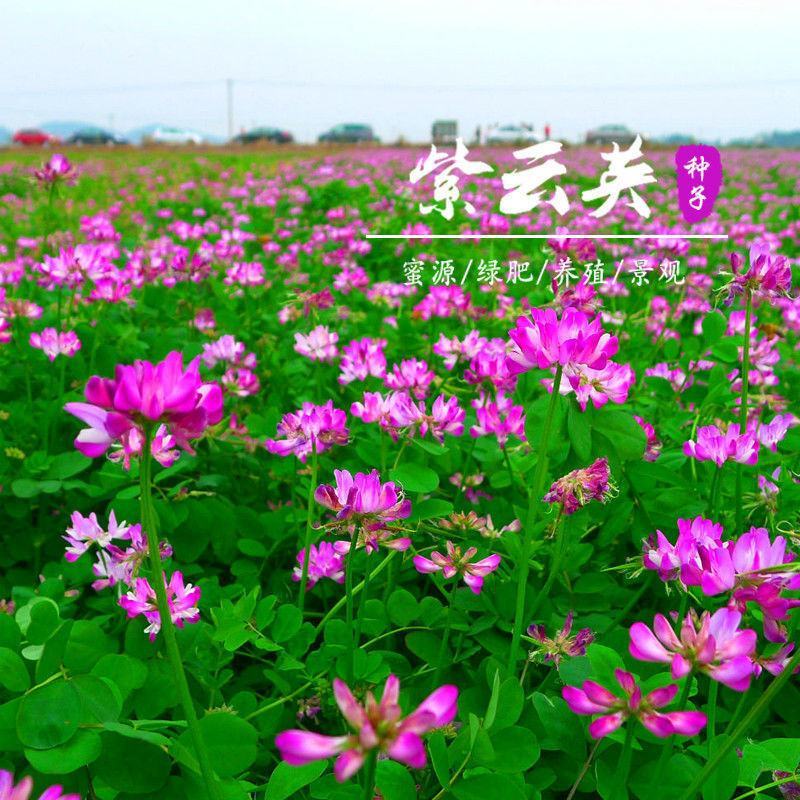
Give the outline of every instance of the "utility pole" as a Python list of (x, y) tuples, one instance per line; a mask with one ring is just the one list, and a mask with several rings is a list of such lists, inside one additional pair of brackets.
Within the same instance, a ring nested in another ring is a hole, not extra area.
[(229, 78), (226, 81), (227, 105), (227, 116), (228, 138), (229, 140), (233, 138), (234, 133), (233, 102), (233, 79)]

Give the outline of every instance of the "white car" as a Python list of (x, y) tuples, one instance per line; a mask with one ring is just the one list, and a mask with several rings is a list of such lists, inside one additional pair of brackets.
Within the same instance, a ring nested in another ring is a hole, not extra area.
[(176, 128), (163, 126), (155, 129), (146, 137), (146, 141), (153, 144), (174, 145), (199, 145), (204, 143), (203, 137), (198, 133), (192, 131)]
[(515, 144), (534, 144), (543, 141), (543, 137), (530, 127), (521, 125), (505, 124), (506, 125), (494, 126), (489, 127), (486, 132), (485, 143), (489, 145)]

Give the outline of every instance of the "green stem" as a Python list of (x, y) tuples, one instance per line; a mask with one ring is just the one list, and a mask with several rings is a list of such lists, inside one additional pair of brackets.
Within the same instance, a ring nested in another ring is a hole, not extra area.
[(375, 793), (375, 781), (377, 761), (377, 751), (373, 749), (367, 757), (364, 784), (363, 800), (373, 800)]
[(432, 688), (435, 688), (438, 683), (443, 667), (444, 658), (446, 653), (451, 631), (452, 611), (459, 579), (456, 577), (453, 581), (448, 594), (448, 606), (446, 614), (445, 629), (441, 640), (437, 658), (436, 668), (433, 674), (432, 683)]
[(710, 684), (707, 711), (707, 736), (709, 752), (710, 757), (712, 742), (715, 736), (716, 720), (716, 711), (719, 683), (712, 679)]
[(546, 580), (537, 594), (533, 604), (529, 611), (529, 615), (532, 619), (540, 607), (542, 601), (547, 597), (552, 586), (560, 570), (563, 559), (566, 552), (566, 533), (562, 532), (559, 536), (560, 525), (563, 517), (563, 505), (560, 505), (558, 515), (554, 527), (553, 536), (557, 537), (555, 543), (555, 551), (553, 555), (552, 563)]
[(721, 468), (717, 467), (713, 464), (714, 473), (712, 479), (709, 497), (708, 514), (710, 519), (716, 519), (715, 515), (718, 504), (719, 487), (721, 482)]
[[(752, 295), (750, 289), (745, 289), (745, 319), (742, 370), (742, 384), (740, 412), (740, 435), (745, 432), (747, 424), (749, 383), (750, 351), (750, 339), (752, 319)], [(737, 464), (736, 477), (736, 505), (735, 510), (737, 530), (741, 531), (742, 523), (742, 464)]]
[(171, 617), (165, 583), (165, 576), (161, 559), (156, 517), (152, 499), (152, 461), (151, 454), (152, 428), (146, 426), (140, 463), (140, 500), (142, 524), (146, 534), (152, 574), (152, 585), (155, 592), (162, 634), (177, 690), (190, 732), (195, 752), (208, 797), (212, 800), (221, 800), (221, 790), (212, 769), (189, 688), (176, 638), (175, 627)]
[(761, 712), (771, 701), (793, 674), (795, 669), (800, 665), (800, 649), (798, 649), (781, 673), (775, 678), (760, 697), (750, 708), (740, 723), (731, 731), (726, 731), (726, 737), (722, 744), (709, 759), (704, 767), (695, 777), (679, 800), (694, 800), (697, 791), (714, 771), (728, 752), (740, 741), (741, 737)]
[[(659, 785), (658, 783), (674, 748), (675, 735), (671, 735), (666, 738), (663, 745), (662, 750), (653, 775), (653, 785)], [(686, 706), (692, 682), (692, 674), (686, 676), (684, 686), (679, 699), (678, 710), (683, 711)]]
[(509, 672), (514, 672), (522, 633), (527, 584), (530, 568), (529, 563), (534, 525), (541, 506), (541, 499), (547, 467), (547, 453), (555, 410), (558, 402), (563, 367), (559, 365), (556, 370), (553, 387), (539, 443), (537, 463), (528, 500), (528, 509), (520, 554), (517, 565), (517, 589), (515, 615), (508, 661)]
[(633, 719), (629, 719), (627, 723), (626, 737), (624, 742), (622, 754), (615, 773), (619, 776), (615, 784), (615, 789), (610, 796), (610, 800), (621, 800), (627, 797), (627, 784), (632, 758), (632, 750), (635, 728), (635, 723)]
[(313, 530), (312, 525), (312, 520), (313, 498), (317, 480), (318, 460), (315, 441), (312, 445), (312, 462), (310, 482), (307, 497), (307, 512), (305, 533), (304, 554), (299, 593), (299, 599), (298, 603), (301, 614), (304, 610), (305, 598), (307, 585), (310, 557), (310, 549)]
[(370, 559), (367, 555), (365, 563), (365, 575), (363, 583), (363, 588), (360, 599), (356, 619), (354, 639), (354, 649), (360, 648), (360, 642), (362, 630), (365, 607), (368, 597), (369, 584), (371, 576)]

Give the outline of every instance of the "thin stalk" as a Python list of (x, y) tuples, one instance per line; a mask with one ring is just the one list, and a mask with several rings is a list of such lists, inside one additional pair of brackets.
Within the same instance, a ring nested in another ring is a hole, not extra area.
[(750, 708), (740, 723), (731, 732), (730, 727), (726, 732), (726, 738), (721, 746), (714, 753), (701, 771), (697, 774), (679, 800), (693, 800), (697, 792), (731, 749), (740, 741), (741, 737), (761, 712), (771, 701), (793, 674), (795, 669), (800, 665), (800, 648), (784, 669), (772, 682), (761, 696)]
[(375, 781), (377, 761), (377, 751), (373, 750), (367, 757), (364, 784), (363, 800), (373, 800), (375, 793)]
[(161, 631), (178, 693), (185, 715), (199, 767), (208, 797), (212, 800), (221, 800), (222, 796), (218, 782), (212, 770), (186, 677), (171, 615), (166, 591), (165, 576), (161, 559), (156, 518), (152, 500), (152, 464), (151, 451), (152, 431), (150, 427), (146, 427), (140, 463), (140, 500), (142, 524), (147, 536), (148, 551), (152, 572), (152, 585), (155, 591), (161, 626)]
[[(742, 368), (742, 388), (740, 404), (740, 435), (745, 432), (747, 424), (749, 383), (750, 351), (750, 339), (752, 320), (752, 294), (750, 289), (745, 289), (745, 319)], [(735, 510), (737, 531), (742, 529), (742, 473), (743, 465), (738, 463), (736, 473), (736, 505)]]
[(527, 583), (530, 569), (529, 563), (534, 524), (541, 507), (541, 498), (547, 466), (547, 453), (555, 410), (558, 402), (563, 367), (559, 364), (555, 374), (553, 387), (539, 443), (537, 463), (528, 500), (528, 510), (520, 555), (517, 566), (517, 589), (515, 615), (508, 661), (509, 672), (514, 672), (523, 626)]
[(711, 754), (711, 750), (712, 742), (715, 736), (716, 722), (716, 715), (718, 691), (719, 686), (718, 682), (712, 679), (710, 687), (707, 708), (707, 735), (709, 754)]
[(365, 563), (365, 575), (356, 619), (354, 639), (354, 648), (357, 649), (360, 647), (360, 642), (362, 630), (365, 607), (368, 597), (368, 593), (371, 574), (370, 558), (367, 555)]
[(600, 744), (602, 743), (602, 739), (598, 739), (595, 743), (575, 781), (567, 796), (566, 800), (572, 800), (588, 770)]
[(312, 462), (310, 483), (307, 495), (307, 511), (305, 532), (304, 555), (301, 577), (298, 602), (301, 613), (304, 611), (305, 597), (307, 585), (310, 557), (310, 549), (313, 530), (312, 525), (312, 520), (313, 498), (317, 480), (318, 460), (316, 442), (312, 442)]
[(540, 607), (541, 603), (547, 596), (559, 572), (566, 550), (566, 534), (562, 532), (559, 536), (559, 531), (563, 515), (563, 503), (559, 508), (558, 515), (555, 524), (553, 534), (555, 540), (555, 550), (549, 573), (545, 582), (540, 589), (529, 612), (530, 617), (534, 616)]
[(627, 791), (626, 786), (630, 769), (632, 757), (632, 750), (635, 728), (634, 720), (629, 719), (622, 753), (616, 771), (619, 776), (619, 779), (616, 784), (617, 788), (622, 790), (619, 792), (615, 791), (611, 799), (627, 797)]
[[(653, 775), (653, 785), (657, 785), (674, 747), (675, 735), (671, 735), (666, 738), (663, 745), (662, 750)], [(678, 710), (683, 711), (686, 706), (692, 682), (691, 674), (686, 676), (685, 683), (678, 702)]]
[(446, 653), (451, 631), (452, 611), (459, 579), (454, 579), (447, 596), (448, 602), (448, 606), (446, 614), (445, 629), (440, 644), (435, 671), (432, 680), (432, 688), (437, 685), (443, 666), (444, 657)]

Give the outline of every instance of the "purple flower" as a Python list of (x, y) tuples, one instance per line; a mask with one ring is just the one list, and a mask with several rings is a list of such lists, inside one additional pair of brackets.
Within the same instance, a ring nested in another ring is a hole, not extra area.
[(741, 433), (739, 423), (731, 423), (724, 431), (713, 425), (698, 428), (696, 440), (686, 441), (683, 446), (683, 451), (686, 456), (694, 458), (699, 461), (712, 461), (719, 467), (729, 460), (744, 464), (753, 465), (758, 462), (759, 442), (755, 435), (749, 432)]
[(564, 515), (570, 515), (593, 500), (597, 500), (604, 503), (611, 497), (614, 490), (610, 477), (607, 459), (599, 458), (589, 466), (583, 469), (574, 470), (554, 482), (547, 493), (543, 498), (544, 502), (562, 504)]
[[(177, 627), (182, 628), (185, 623), (197, 623), (201, 616), (197, 607), (201, 594), (200, 588), (185, 583), (181, 571), (175, 571), (168, 583), (164, 577), (171, 619)], [(161, 627), (161, 618), (158, 610), (155, 591), (145, 578), (136, 578), (133, 590), (122, 596), (118, 601), (120, 606), (126, 610), (128, 617), (132, 619), (139, 615), (143, 615), (149, 624), (144, 630), (154, 642)]]
[(74, 331), (59, 332), (52, 328), (46, 328), (40, 332), (31, 332), (29, 342), (31, 347), (42, 350), (52, 363), (59, 354), (72, 358), (81, 347), (81, 343)]
[(318, 760), (336, 757), (334, 772), (337, 780), (342, 782), (353, 776), (362, 766), (368, 754), (375, 751), (415, 769), (423, 769), (427, 761), (422, 735), (432, 730), (450, 724), (457, 711), (458, 688), (452, 685), (445, 685), (435, 690), (410, 714), (403, 719), (399, 701), (400, 682), (393, 674), (387, 678), (381, 701), (376, 701), (372, 693), (368, 691), (364, 705), (358, 702), (346, 684), (337, 678), (333, 683), (334, 697), (341, 712), (354, 733), (346, 735), (330, 736), (297, 729), (284, 731), (277, 736), (275, 741), (282, 759), (290, 765), (299, 766)]
[(431, 552), (431, 559), (418, 555), (414, 556), (413, 563), (418, 572), (425, 574), (439, 572), (447, 579), (460, 575), (474, 594), (481, 594), (485, 576), (496, 570), (501, 562), (501, 555), (493, 554), (479, 561), (471, 562), (477, 554), (477, 548), (471, 547), (462, 553), (461, 548), (450, 541), (446, 542), (446, 555), (437, 551)]
[[(308, 580), (306, 590), (310, 589), (322, 578), (328, 578), (340, 584), (345, 581), (345, 570), (344, 557), (336, 551), (333, 543), (322, 541), (315, 545), (311, 543), (308, 571)], [(292, 581), (301, 581), (303, 569), (305, 562), (305, 549), (301, 549), (297, 556), (298, 566), (294, 568), (292, 575)]]
[(329, 400), (321, 407), (307, 401), (298, 411), (285, 414), (277, 426), (278, 439), (268, 439), (265, 444), (267, 450), (271, 453), (283, 456), (295, 454), (300, 461), (305, 462), (314, 449), (319, 454), (336, 445), (343, 445), (348, 442), (349, 432), (346, 426), (347, 419), (344, 411), (334, 408), (333, 401)]
[(652, 630), (640, 621), (630, 627), (630, 652), (633, 657), (643, 661), (666, 663), (670, 664), (673, 679), (680, 679), (696, 669), (736, 691), (742, 692), (748, 690), (753, 671), (752, 657), (757, 643), (757, 633), (751, 629), (739, 630), (742, 616), (739, 612), (728, 608), (721, 608), (712, 615), (706, 610), (699, 619), (693, 609), (688, 613), (682, 623), (679, 636), (675, 634), (671, 625), (663, 615), (656, 615)]
[(623, 697), (618, 697), (602, 686), (590, 680), (585, 681), (580, 688), (566, 685), (562, 690), (562, 696), (574, 713), (582, 715), (601, 714), (589, 724), (589, 732), (593, 739), (603, 738), (616, 730), (629, 718), (637, 719), (654, 735), (663, 738), (674, 734), (688, 736), (696, 735), (707, 723), (706, 714), (696, 711), (677, 711), (662, 713), (658, 711), (672, 702), (678, 692), (678, 684), (672, 684), (656, 689), (644, 696), (632, 674), (616, 668), (615, 676), (623, 692)]
[(565, 655), (571, 657), (585, 655), (586, 649), (595, 639), (593, 632), (588, 628), (582, 628), (575, 635), (571, 634), (574, 615), (571, 611), (565, 619), (562, 629), (551, 638), (547, 636), (545, 626), (538, 624), (533, 624), (528, 627), (526, 634), (538, 643), (538, 648), (546, 661), (552, 661), (557, 667)]

